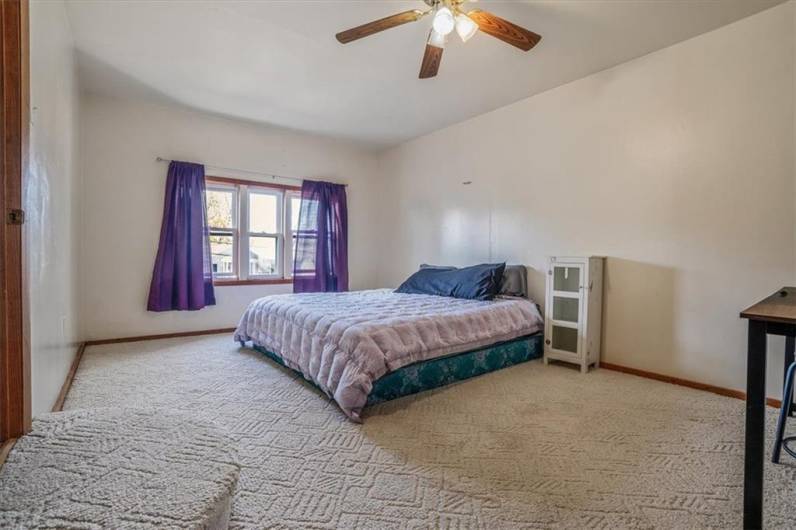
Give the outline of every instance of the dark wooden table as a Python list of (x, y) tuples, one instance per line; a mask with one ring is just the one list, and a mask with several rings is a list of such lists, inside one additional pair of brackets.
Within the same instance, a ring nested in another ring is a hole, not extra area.
[(748, 320), (747, 383), (746, 394), (744, 492), (744, 529), (763, 529), (763, 479), (765, 455), (765, 406), (767, 334), (781, 335), (786, 336), (785, 367), (793, 362), (796, 331), (796, 287), (784, 287), (770, 296), (741, 312), (740, 317)]

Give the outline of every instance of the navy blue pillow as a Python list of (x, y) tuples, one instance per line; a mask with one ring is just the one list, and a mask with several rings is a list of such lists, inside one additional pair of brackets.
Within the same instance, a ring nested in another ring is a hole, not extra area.
[(499, 292), (505, 267), (505, 263), (497, 264), (483, 264), (458, 269), (436, 268), (423, 268), (412, 275), (395, 291), (399, 293), (416, 294), (426, 294), (480, 300), (492, 300)]

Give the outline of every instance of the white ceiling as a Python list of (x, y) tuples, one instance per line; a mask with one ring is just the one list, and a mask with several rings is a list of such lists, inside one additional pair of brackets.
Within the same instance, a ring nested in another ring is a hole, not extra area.
[(453, 34), (445, 51), (438, 77), (424, 81), (417, 78), (430, 21), (429, 17), (346, 45), (336, 42), (335, 32), (401, 11), (425, 6), (420, 0), (295, 1), (141, 1), (73, 0), (67, 3), (78, 54), (81, 83), (87, 92), (170, 101), (206, 112), (347, 139), (377, 148), (392, 145), (513, 102), (721, 26), (777, 4), (784, 0), (482, 0), (477, 6), (543, 35), (541, 43), (527, 54), (483, 33), (463, 44)]

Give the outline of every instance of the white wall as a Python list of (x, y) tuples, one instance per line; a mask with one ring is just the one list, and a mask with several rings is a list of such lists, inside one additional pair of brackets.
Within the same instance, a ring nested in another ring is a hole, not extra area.
[[(393, 232), (382, 283), (396, 285), (422, 262), (457, 264), (505, 260), (534, 267), (531, 279), (532, 296), (542, 303), (546, 256), (600, 254), (607, 256), (603, 359), (609, 362), (738, 389), (745, 388), (745, 322), (737, 318), (740, 310), (794, 280), (794, 4), (789, 3), (660, 51), (409, 142), (384, 153), (379, 163), (390, 184)], [(779, 395), (782, 340), (772, 339), (770, 394)]]
[[(377, 194), (376, 157), (344, 143), (284, 130), (257, 126), (169, 107), (85, 94), (81, 104), (82, 162), (84, 173), (83, 211), (81, 229), (81, 283), (82, 335), (85, 340), (221, 328), (235, 326), (248, 303), (257, 297), (292, 290), (291, 285), (216, 287), (217, 305), (193, 312), (150, 313), (145, 310), (160, 230), (167, 165), (154, 161), (157, 156), (229, 167), (258, 170), (281, 175), (324, 179), (348, 184), (350, 285), (352, 289), (374, 287), (378, 255), (381, 196)], [(225, 176), (253, 179), (252, 175), (224, 172)]]
[(30, 85), (31, 89), (30, 164), (26, 184), (24, 202), (27, 214), (26, 233), (31, 330), (31, 357), (32, 411), (34, 415), (51, 410), (76, 352), (78, 337), (77, 268), (77, 224), (79, 172), (78, 159), (78, 94), (70, 30), (64, 4), (60, 1), (31, 1), (30, 6)]
[[(532, 295), (542, 303), (547, 255), (607, 254), (604, 361), (734, 388), (744, 387), (746, 331), (738, 311), (796, 277), (796, 205), (794, 199), (794, 6), (791, 2), (693, 39), (401, 145), (376, 156), (341, 142), (209, 116), (170, 107), (85, 95), (81, 103), (81, 141), (84, 188), (81, 226), (81, 337), (86, 340), (233, 326), (249, 300), (265, 294), (288, 291), (290, 286), (218, 287), (218, 305), (198, 312), (147, 313), (145, 305), (161, 220), (166, 166), (153, 161), (156, 155), (349, 183), (351, 287), (355, 289), (397, 284), (422, 262), (462, 264), (502, 260), (530, 265)], [(771, 338), (769, 393), (778, 396), (782, 341)]]

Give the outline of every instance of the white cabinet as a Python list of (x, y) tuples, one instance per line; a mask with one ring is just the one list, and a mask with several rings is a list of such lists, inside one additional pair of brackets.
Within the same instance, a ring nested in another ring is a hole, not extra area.
[(550, 257), (548, 266), (546, 288), (544, 361), (546, 365), (550, 360), (560, 360), (580, 365), (582, 373), (586, 373), (590, 364), (599, 367), (601, 336), (604, 257)]

